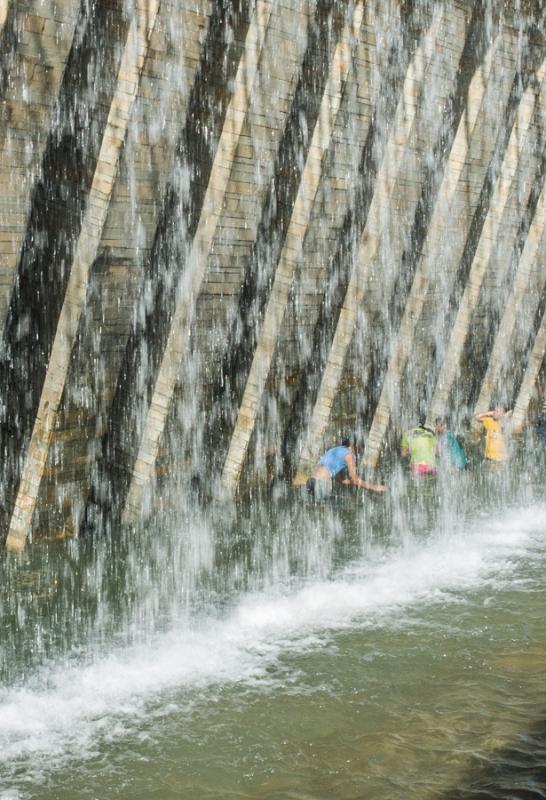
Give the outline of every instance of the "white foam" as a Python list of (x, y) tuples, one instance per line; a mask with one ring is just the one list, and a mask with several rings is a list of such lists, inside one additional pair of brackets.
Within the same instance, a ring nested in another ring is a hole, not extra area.
[(413, 542), (396, 551), (372, 551), (367, 559), (347, 568), (331, 580), (309, 581), (298, 586), (283, 586), (243, 597), (224, 619), (207, 619), (191, 629), (180, 627), (158, 636), (151, 644), (93, 657), (88, 662), (64, 661), (43, 668), (22, 685), (6, 688), (0, 694), (0, 770), (27, 761), (59, 764), (74, 751), (80, 757), (93, 751), (99, 741), (124, 734), (166, 693), (188, 689), (188, 699), (198, 691), (235, 682), (249, 684), (266, 679), (266, 668), (287, 650), (315, 648), (327, 631), (351, 626), (392, 625), (402, 622), (405, 610), (423, 604), (460, 602), (464, 592), (486, 586), (496, 587), (509, 581), (520, 557), (544, 556), (545, 507), (536, 505), (526, 510), (518, 509), (497, 520), (477, 520), (472, 528), (452, 536), (442, 535), (422, 543)]

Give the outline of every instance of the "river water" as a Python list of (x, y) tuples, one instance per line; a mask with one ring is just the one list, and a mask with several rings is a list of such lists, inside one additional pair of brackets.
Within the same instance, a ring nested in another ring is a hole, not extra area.
[(201, 510), (193, 499), (141, 530), (76, 541), (33, 545), (20, 559), (3, 555), (0, 716), (0, 796), (1, 800), (232, 798), (248, 800), (305, 800), (374, 798), (546, 798), (546, 506), (543, 462), (494, 473), (477, 469), (463, 475), (416, 484), (395, 472), (384, 498), (346, 492), (324, 505), (311, 505), (304, 496), (280, 490), (274, 496), (235, 506), (214, 505)]

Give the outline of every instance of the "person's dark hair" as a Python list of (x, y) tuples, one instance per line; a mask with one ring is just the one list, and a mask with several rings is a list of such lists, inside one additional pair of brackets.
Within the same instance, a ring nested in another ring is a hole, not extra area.
[(350, 447), (353, 443), (351, 437), (347, 436), (343, 436), (341, 439), (341, 445), (345, 447)]
[(424, 427), (426, 423), (426, 414), (420, 414), (418, 420), (419, 422), (419, 426)]
[(441, 424), (447, 424), (445, 417), (439, 416), (437, 418), (436, 416), (435, 423), (436, 425)]

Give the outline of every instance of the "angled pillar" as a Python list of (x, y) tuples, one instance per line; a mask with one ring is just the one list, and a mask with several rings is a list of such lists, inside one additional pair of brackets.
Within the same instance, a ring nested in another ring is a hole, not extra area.
[(483, 63), (475, 72), (470, 84), (465, 111), (461, 117), (445, 169), (432, 216), (428, 228), (424, 251), (419, 260), (387, 370), (378, 404), (375, 412), (366, 447), (366, 460), (371, 467), (376, 466), (395, 402), (399, 395), (400, 383), (412, 349), (417, 327), (443, 243), (445, 220), (449, 215), (459, 181), (463, 173), (471, 139), (479, 120), (490, 74), (500, 39), (500, 34), (488, 50)]
[(516, 120), (512, 130), (493, 195), (490, 204), (456, 316), (429, 410), (430, 421), (446, 414), (451, 391), (459, 373), (461, 358), (469, 333), (473, 315), (477, 305), (485, 276), (490, 268), (496, 242), (503, 224), (503, 214), (519, 164), (521, 155), (529, 145), (528, 132), (533, 119), (538, 102), (546, 106), (546, 60), (538, 70), (537, 79), (541, 88), (539, 98), (533, 86), (528, 86), (521, 99)]
[[(96, 503), (107, 496), (101, 490), (105, 484), (112, 493), (116, 492), (115, 481), (102, 481), (109, 416), (121, 372), (126, 370), (127, 344), (134, 330), (135, 313), (139, 313), (140, 288), (145, 281), (158, 286), (149, 268), (158, 228), (161, 224), (169, 183), (175, 168), (182, 127), (203, 103), (193, 102), (196, 81), (211, 33), (210, 0), (197, 0), (189, 4), (160, 4), (126, 137), (96, 259), (89, 279), (90, 288), (79, 330), (34, 517), (32, 529), (76, 537), (98, 524)], [(167, 87), (164, 82), (166, 73), (170, 76)], [(129, 419), (123, 430), (132, 427)], [(125, 412), (134, 410), (131, 402)], [(127, 392), (126, 396), (134, 399), (134, 393)], [(86, 396), (79, 390), (86, 386)]]
[[(534, 302), (536, 311), (545, 288), (546, 274), (543, 265), (537, 264), (545, 234), (546, 224), (546, 180), (543, 186), (518, 264), (511, 293), (505, 306), (490, 356), (489, 363), (475, 408), (475, 414), (489, 409), (497, 400), (496, 394), (500, 389), (501, 380), (509, 380), (504, 373), (512, 354), (513, 336), (517, 325), (520, 333), (530, 332), (534, 315), (529, 306)], [(536, 286), (531, 288), (531, 273), (538, 265), (538, 272)]]
[(85, 302), (89, 272), (97, 252), (130, 115), (138, 90), (141, 73), (160, 0), (140, 0), (135, 6), (135, 17), (130, 27), (117, 77), (118, 81), (111, 105), (72, 265), (45, 378), (30, 442), (23, 462), (22, 473), (6, 542), (9, 549), (22, 549), (31, 531), (33, 514), (48, 455), (50, 441), (55, 425), (82, 310)]
[(520, 433), (523, 429), (526, 422), (530, 403), (534, 393), (546, 352), (546, 311), (544, 314), (531, 351), (529, 356), (527, 365), (519, 391), (513, 408), (512, 425), (512, 429), (513, 433)]
[(400, 177), (401, 168), (410, 145), (411, 135), (418, 110), (418, 88), (424, 81), (430, 62), (434, 57), (437, 37), (443, 23), (444, 13), (440, 12), (436, 17), (418, 48), (408, 69), (380, 169), (374, 185), (374, 192), (362, 237), (331, 347), (312, 414), (294, 484), (299, 485), (305, 482), (309, 469), (316, 460), (324, 432), (329, 420), (332, 406), (340, 385), (347, 352), (353, 336), (367, 278), (381, 246), (381, 215), (390, 204), (393, 191)]
[[(4, 72), (4, 91), (0, 101), (2, 108), (2, 122), (0, 126), (0, 223), (2, 234), (0, 245), (0, 331), (3, 332), (7, 311), (24, 240), (35, 183), (40, 180), (40, 166), (59, 96), (61, 82), (67, 63), (78, 17), (79, 2), (75, 1), (58, 6), (53, 19), (53, 12), (43, 8), (43, 16), (23, 11), (22, 4), (17, 8), (12, 4), (7, 18), (8, 0), (0, 0), (0, 77)], [(11, 29), (20, 25), (20, 34), (16, 37)], [(8, 38), (11, 42), (3, 42), (2, 38)], [(2, 20), (2, 9), (6, 16)]]
[(222, 486), (231, 495), (235, 494), (248, 447), (253, 431), (287, 304), (293, 277), (301, 258), (304, 237), (308, 228), (311, 212), (321, 177), (323, 157), (329, 148), (343, 94), (343, 88), (349, 72), (353, 42), (358, 35), (363, 17), (363, 2), (357, 2), (354, 9), (352, 21), (343, 28), (340, 41), (336, 47), (307, 158), (266, 309), (259, 339), (253, 358), (222, 474)]
[(0, 33), (6, 21), (8, 11), (8, 0), (0, 0)]
[(272, 10), (272, 0), (258, 0), (248, 29), (243, 53), (235, 78), (233, 92), (226, 114), (210, 175), (199, 221), (183, 277), (177, 293), (178, 299), (145, 421), (137, 455), (133, 468), (122, 518), (125, 523), (133, 522), (141, 516), (144, 495), (150, 484), (154, 472), (160, 442), (171, 406), (180, 364), (195, 311), (195, 304), (204, 278), (207, 261), (220, 215), (231, 170), (249, 103)]

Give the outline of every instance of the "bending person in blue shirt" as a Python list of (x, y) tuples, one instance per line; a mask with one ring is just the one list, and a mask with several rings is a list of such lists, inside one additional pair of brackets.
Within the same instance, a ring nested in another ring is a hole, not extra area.
[(372, 484), (359, 478), (356, 468), (354, 447), (348, 438), (344, 438), (339, 445), (328, 450), (320, 459), (307, 483), (307, 492), (317, 499), (324, 499), (332, 493), (334, 478), (345, 485), (352, 485), (375, 492), (385, 492), (386, 486), (379, 484)]

